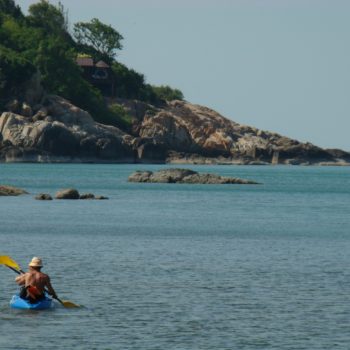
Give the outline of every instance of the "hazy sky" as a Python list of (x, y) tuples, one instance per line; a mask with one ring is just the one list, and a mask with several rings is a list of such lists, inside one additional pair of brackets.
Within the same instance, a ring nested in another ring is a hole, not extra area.
[[(225, 116), (240, 123), (254, 126), (266, 130), (274, 131), (293, 138), (314, 143), (322, 147), (350, 149), (349, 129), (350, 125), (350, 1), (344, 0), (147, 0), (60, 0), (69, 11), (70, 22), (86, 21), (96, 17), (118, 30), (124, 37), (124, 49), (120, 53), (118, 59), (129, 67), (143, 73), (149, 83), (158, 85), (165, 84), (178, 88), (184, 93), (186, 100), (213, 108)], [(36, 0), (17, 0), (24, 11)]]

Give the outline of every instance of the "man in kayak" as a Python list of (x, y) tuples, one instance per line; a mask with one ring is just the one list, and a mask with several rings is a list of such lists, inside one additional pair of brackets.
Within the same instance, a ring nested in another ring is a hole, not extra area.
[(34, 257), (29, 264), (29, 271), (17, 277), (16, 281), (18, 285), (22, 286), (20, 294), (21, 298), (29, 300), (30, 303), (35, 303), (45, 298), (45, 287), (49, 294), (56, 298), (58, 298), (51, 284), (49, 276), (41, 272), (41, 268), (43, 267), (42, 261), (39, 257)]

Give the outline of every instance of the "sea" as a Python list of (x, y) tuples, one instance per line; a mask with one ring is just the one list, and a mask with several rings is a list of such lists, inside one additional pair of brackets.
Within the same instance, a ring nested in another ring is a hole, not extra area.
[[(175, 166), (140, 164), (0, 164), (0, 183), (25, 188), (30, 194), (18, 197), (0, 197), (0, 255), (9, 255), (25, 269), (33, 256), (41, 257), (59, 298), (79, 304), (81, 308), (69, 309), (60, 306), (44, 311), (27, 311), (10, 309), (9, 302), (18, 289), (14, 281), (16, 275), (4, 266), (0, 266), (0, 350), (72, 349), (169, 350), (199, 350), (266, 349), (291, 350), (350, 349), (350, 167), (258, 166), (207, 166), (201, 165), (181, 166), (198, 171), (255, 180), (259, 185), (204, 185), (127, 183), (128, 175), (137, 170), (158, 170)], [(33, 198), (39, 193), (54, 194), (63, 188), (77, 188), (79, 192), (107, 196), (109, 200), (66, 200), (38, 201)]]

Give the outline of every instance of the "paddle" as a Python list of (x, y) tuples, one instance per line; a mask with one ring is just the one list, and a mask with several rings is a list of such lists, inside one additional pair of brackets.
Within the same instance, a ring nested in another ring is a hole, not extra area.
[[(9, 268), (18, 274), (23, 274), (25, 273), (15, 261), (8, 256), (0, 256), (0, 264), (7, 266)], [(75, 308), (80, 307), (79, 305), (75, 304), (72, 302), (66, 300), (62, 300), (56, 296), (56, 297), (51, 296), (55, 299), (61, 303), (64, 307), (69, 308)]]

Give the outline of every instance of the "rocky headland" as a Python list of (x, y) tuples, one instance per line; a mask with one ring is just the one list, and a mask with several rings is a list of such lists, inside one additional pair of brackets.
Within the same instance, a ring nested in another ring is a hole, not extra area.
[(137, 171), (130, 175), (128, 179), (129, 182), (150, 183), (170, 183), (193, 184), (258, 184), (257, 182), (249, 180), (237, 178), (227, 177), (222, 176), (215, 174), (203, 173), (199, 173), (195, 171), (187, 169), (175, 169), (164, 169), (156, 172), (148, 171)]
[(241, 164), (346, 165), (350, 165), (350, 153), (335, 149), (323, 149), (309, 143), (304, 143), (270, 132), (239, 124), (222, 116), (211, 109), (184, 101), (174, 101), (165, 103), (160, 107), (133, 100), (114, 100), (108, 102), (121, 104), (132, 119), (132, 127), (126, 132), (114, 126), (97, 123), (89, 113), (73, 105), (68, 101), (58, 96), (50, 95), (43, 95), (39, 102), (11, 101), (0, 115), (0, 162), (93, 162), (148, 163), (229, 164)]

